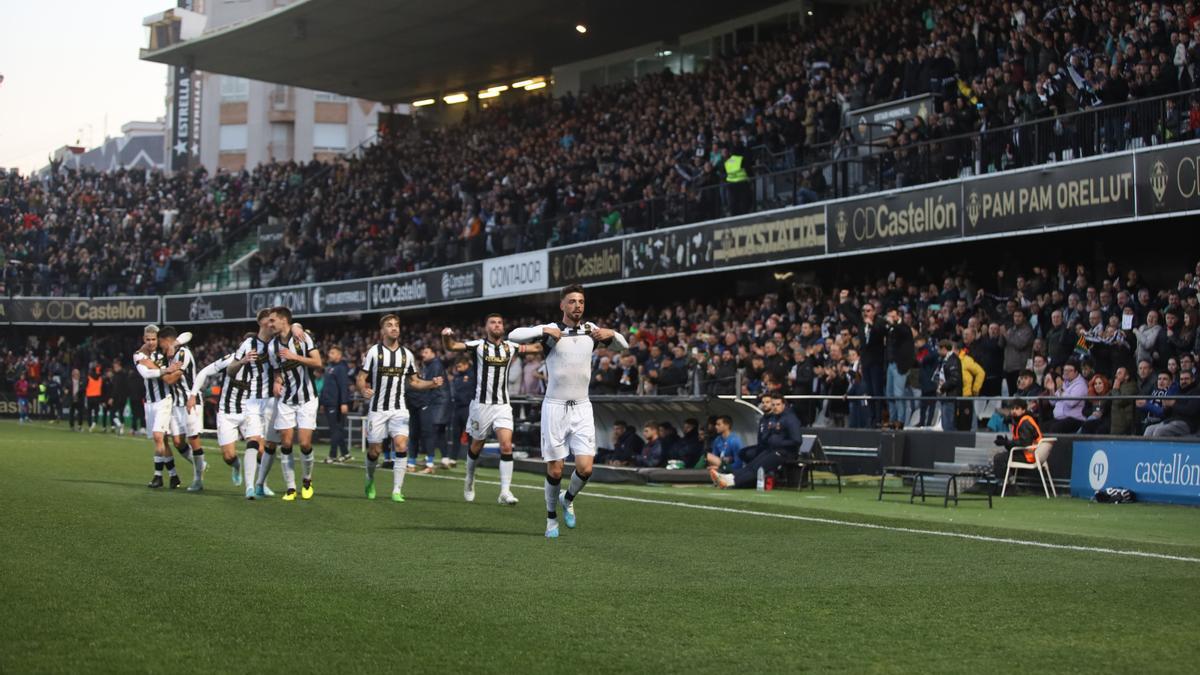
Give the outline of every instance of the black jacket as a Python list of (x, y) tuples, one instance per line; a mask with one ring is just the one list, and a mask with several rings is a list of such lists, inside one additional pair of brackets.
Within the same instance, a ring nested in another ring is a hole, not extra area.
[[(407, 404), (411, 413), (427, 408), (431, 409), (430, 413), (435, 424), (448, 424), (449, 418), (449, 401), (450, 395), (449, 388), (444, 385), (435, 389), (417, 390), (409, 388), (406, 392)], [(427, 363), (421, 363), (417, 371), (420, 378), (426, 380), (445, 375), (444, 367), (440, 359), (436, 358)]]
[(673, 459), (681, 460), (684, 464), (684, 468), (692, 468), (697, 464), (704, 453), (704, 448), (697, 431), (693, 430), (684, 434), (675, 445)]
[(958, 357), (954, 352), (950, 352), (942, 361), (940, 368), (943, 374), (944, 380), (939, 388), (939, 394), (947, 397), (962, 396), (963, 384), (961, 363)]
[(348, 405), (352, 402), (349, 386), (349, 366), (343, 361), (336, 363), (331, 363), (326, 367), (319, 402), (322, 407), (329, 408), (336, 408), (341, 405)]
[[(1191, 432), (1195, 432), (1200, 424), (1200, 399), (1177, 399), (1167, 412), (1166, 419), (1183, 421), (1187, 423)], [(1194, 383), (1186, 389), (1180, 388), (1179, 395), (1195, 395), (1197, 391), (1197, 385)]]
[(612, 459), (624, 462), (632, 462), (641, 454), (645, 444), (643, 440), (635, 433), (633, 429), (629, 428), (617, 440), (613, 449)]
[(801, 423), (791, 408), (786, 408), (782, 414), (766, 414), (759, 420), (758, 443), (759, 447), (783, 453), (791, 458), (797, 458), (802, 438)]
[(894, 363), (901, 373), (907, 372), (915, 366), (915, 351), (912, 330), (907, 324), (902, 322), (894, 325), (889, 324), (886, 328), (886, 358), (888, 363)]
[(867, 322), (863, 321), (858, 324), (858, 331), (860, 343), (860, 353), (862, 364), (866, 367), (884, 363), (886, 332), (884, 322), (876, 318), (869, 326), (869, 331)]
[(460, 408), (469, 406), (475, 395), (476, 383), (476, 377), (474, 368), (470, 368), (463, 373), (454, 373), (448, 380), (451, 403), (454, 407)]

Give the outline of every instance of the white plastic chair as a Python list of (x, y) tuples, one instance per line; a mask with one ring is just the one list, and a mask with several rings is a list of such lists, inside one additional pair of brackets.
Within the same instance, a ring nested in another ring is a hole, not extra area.
[[(1029, 448), (1016, 448), (1010, 453), (1000, 497), (1004, 497), (1010, 475), (1015, 477), (1017, 470), (1036, 470), (1041, 480), (1046, 498), (1050, 499), (1052, 492), (1054, 497), (1058, 496), (1048, 466), (1048, 460), (1054, 443), (1057, 439), (1044, 437), (1037, 446)], [(1016, 450), (1027, 451), (1032, 450), (1034, 454), (1034, 462), (1019, 461), (1013, 458)]]

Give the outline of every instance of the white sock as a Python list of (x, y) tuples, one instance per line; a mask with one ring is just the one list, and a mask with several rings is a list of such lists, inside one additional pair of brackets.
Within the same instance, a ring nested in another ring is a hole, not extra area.
[(402, 488), (407, 467), (406, 462), (401, 458), (397, 458), (393, 465), (393, 492), (396, 493), (402, 492)]
[(476, 467), (476, 459), (468, 455), (466, 466), (466, 483), (469, 485), (473, 485), (475, 479)]
[(302, 447), (301, 451), (302, 467), (302, 476), (305, 481), (311, 481), (313, 473), (313, 469), (315, 464), (315, 458), (310, 447), (307, 452)]
[(257, 448), (245, 448), (243, 466), (244, 471), (243, 476), (243, 485), (248, 488), (256, 484), (256, 475), (258, 463), (258, 452)]
[(584, 487), (588, 480), (582, 478), (577, 471), (572, 473), (572, 475), (569, 486), (565, 496), (568, 503), (573, 502), (574, 499)]
[(286, 488), (292, 490), (296, 489), (294, 466), (294, 457), (292, 452), (281, 450), (281, 467), (283, 474)]
[(194, 479), (201, 482), (206, 465), (206, 459), (202, 452), (199, 455), (193, 452), (194, 464)]
[(365, 461), (366, 473), (367, 480), (369, 481), (373, 480), (378, 459), (372, 459), (368, 456)]
[(547, 476), (544, 486), (546, 509), (548, 519), (556, 521), (557, 517), (556, 512), (558, 506), (560, 479), (552, 480)]
[(154, 467), (155, 465), (154, 475), (157, 477), (162, 477), (163, 473), (163, 464), (165, 460), (162, 456), (158, 455), (154, 455)]
[(507, 456), (501, 455), (501, 459), (499, 463), (500, 487), (501, 494), (508, 493), (512, 490), (510, 490), (514, 466), (511, 455)]
[(257, 476), (256, 485), (263, 486), (275, 460), (275, 452), (264, 452)]

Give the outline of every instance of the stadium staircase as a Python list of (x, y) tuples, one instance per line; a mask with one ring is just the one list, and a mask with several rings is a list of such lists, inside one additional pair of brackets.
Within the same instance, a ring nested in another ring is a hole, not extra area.
[[(242, 224), (234, 239), (228, 243), (222, 253), (204, 263), (199, 270), (173, 285), (171, 293), (211, 292), (249, 287), (248, 274), (236, 273), (232, 269), (234, 265), (258, 249), (258, 224), (266, 221), (267, 213), (263, 211), (255, 214)], [(305, 177), (298, 190), (310, 189), (315, 182), (324, 179), (335, 165), (331, 162), (326, 162), (319, 171)], [(346, 162), (360, 155), (372, 144), (378, 140), (378, 136), (372, 136), (338, 158)], [(264, 269), (263, 277), (264, 281), (271, 277), (271, 273)]]
[[(256, 228), (251, 228), (241, 239), (227, 247), (224, 252), (209, 261), (192, 278), (178, 282), (172, 292), (177, 293), (185, 293), (194, 291), (207, 292), (227, 289), (235, 285), (235, 275), (231, 269), (235, 262), (255, 251), (258, 246)], [(248, 278), (242, 275), (241, 281), (248, 283)]]

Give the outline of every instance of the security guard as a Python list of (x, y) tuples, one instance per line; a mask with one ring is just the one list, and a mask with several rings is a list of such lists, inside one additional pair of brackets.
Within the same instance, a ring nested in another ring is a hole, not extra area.
[(725, 159), (723, 165), (729, 206), (732, 214), (737, 215), (750, 211), (751, 195), (751, 185), (745, 165), (745, 158), (742, 150), (737, 147), (731, 148), (727, 147), (723, 150)]
[(1028, 404), (1022, 399), (1018, 398), (1012, 400), (1008, 405), (1011, 415), (1016, 421), (1012, 429), (1012, 438), (1006, 438), (1002, 435), (998, 435), (995, 440), (995, 444), (1006, 448), (993, 456), (993, 474), (999, 480), (1006, 471), (1010, 454), (1015, 450), (1023, 450), (1023, 459), (1027, 462), (1033, 462), (1035, 458), (1033, 450), (1042, 440), (1042, 432), (1034, 417), (1028, 414)]

